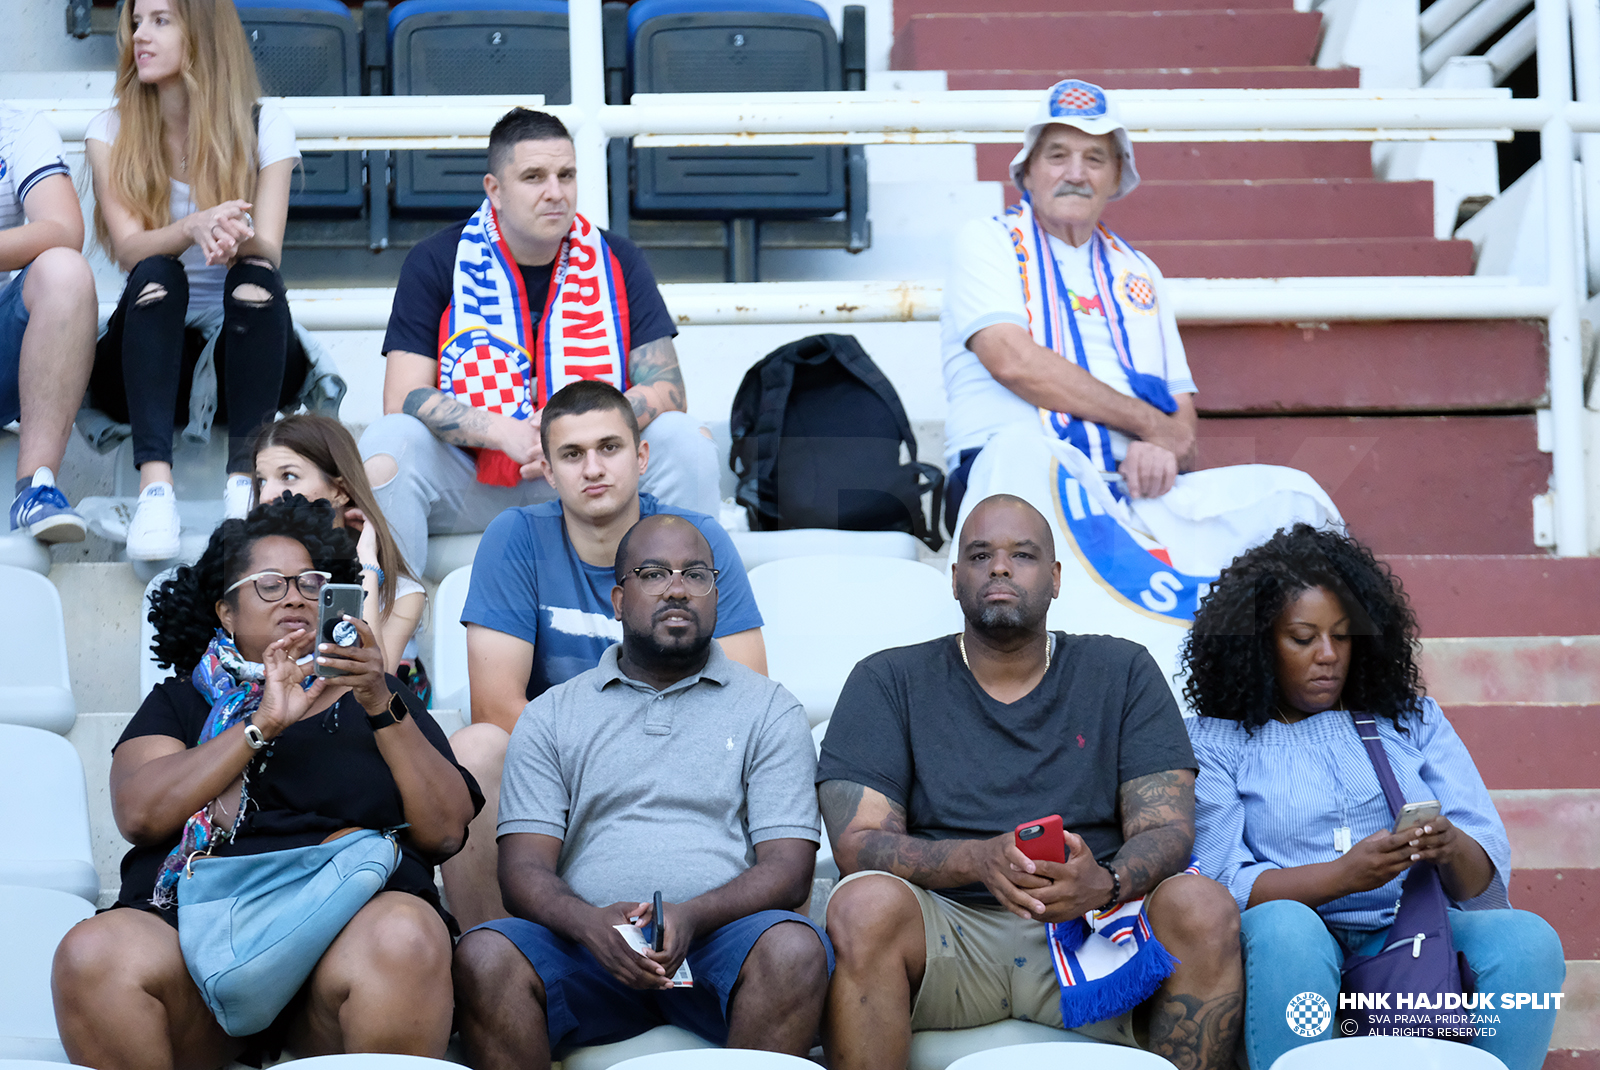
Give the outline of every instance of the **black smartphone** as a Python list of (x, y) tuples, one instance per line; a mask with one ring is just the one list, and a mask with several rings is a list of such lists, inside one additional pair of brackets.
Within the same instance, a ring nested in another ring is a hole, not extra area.
[(662, 895), (658, 889), (653, 895), (653, 935), (652, 944), (653, 950), (659, 952), (664, 949), (664, 923)]
[[(354, 624), (343, 619), (346, 615), (360, 619), (362, 614), (363, 591), (360, 585), (327, 583), (323, 586), (319, 602), (317, 644), (330, 643), (340, 647), (355, 648), (361, 645), (360, 636)], [(317, 660), (314, 664), (316, 676), (327, 678), (341, 677), (347, 674), (343, 669), (326, 666)]]

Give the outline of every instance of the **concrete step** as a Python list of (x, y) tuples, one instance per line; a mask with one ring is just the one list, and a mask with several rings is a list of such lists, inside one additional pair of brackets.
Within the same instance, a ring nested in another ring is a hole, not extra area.
[[(1199, 430), (1200, 468), (1243, 463), (1283, 464), (1310, 473), (1337, 504), (1352, 534), (1381, 554), (1534, 554), (1532, 499), (1547, 489), (1551, 469), (1550, 456), (1538, 450), (1534, 415), (1426, 417), (1406, 416), (1376, 417), (1320, 416), (1201, 418)], [(1477, 634), (1541, 634), (1535, 631), (1503, 627)], [(1584, 634), (1593, 628), (1568, 628), (1565, 634)]]
[[(1426, 677), (1441, 702), (1478, 701), (1594, 702), (1600, 699), (1600, 668), (1596, 667), (1595, 639), (1563, 639), (1553, 646), (1506, 638), (1499, 649), (1465, 642), (1453, 647), (1434, 643), (1435, 637), (1592, 637), (1600, 619), (1600, 558), (1559, 558), (1536, 552), (1504, 553), (1387, 551), (1380, 549), (1410, 598), (1423, 635), (1429, 637), (1429, 657), (1440, 659)], [(1440, 516), (1427, 522), (1437, 544), (1451, 527), (1451, 518)], [(1441, 691), (1457, 685), (1460, 691)], [(1462, 456), (1464, 470), (1471, 464)]]
[(1600, 869), (1600, 789), (1545, 789), (1541, 790), (1491, 790), (1496, 808), (1505, 824), (1511, 845), (1513, 875), (1512, 902), (1525, 909), (1534, 909), (1560, 932), (1567, 959), (1600, 959)]
[(1600, 704), (1549, 704), (1528, 702), (1507, 704), (1452, 704), (1445, 707), (1447, 716), (1468, 747), (1486, 784), (1492, 789), (1542, 790), (1551, 789), (1600, 789)]
[[(1143, 182), (1131, 197), (1108, 205), (1103, 217), (1105, 224), (1133, 242), (1156, 240), (1228, 240), (1408, 237), (1433, 240), (1433, 199), (1431, 182), (1386, 182), (1374, 179), (1295, 179), (1152, 180)], [(1020, 200), (1020, 193), (1008, 186), (1006, 190), (1008, 204)]]
[(1101, 68), (1308, 66), (1314, 62), (1321, 22), (1319, 14), (1282, 10), (1212, 10), (1170, 11), (1102, 11), (1002, 13), (940, 13), (911, 15), (895, 37), (889, 61), (893, 69), (1059, 69), (1064, 60), (1089, 60)]
[[(1430, 694), (1448, 709), (1524, 705), (1547, 708), (1577, 708), (1600, 702), (1600, 635), (1532, 635), (1511, 637), (1434, 634), (1424, 640), (1423, 672)], [(1458, 567), (1496, 582), (1534, 583), (1536, 595), (1550, 596), (1560, 587), (1573, 585), (1577, 601), (1600, 594), (1600, 574), (1588, 567), (1567, 565), (1571, 559), (1511, 558), (1494, 562), (1465, 558), (1453, 560)], [(1392, 567), (1416, 577), (1416, 562), (1437, 559), (1391, 558)], [(1436, 594), (1424, 580), (1419, 592), (1433, 604)], [(1529, 577), (1529, 564), (1537, 568), (1538, 576)], [(1508, 607), (1496, 601), (1491, 607), (1501, 611)], [(1591, 614), (1588, 627), (1598, 626)]]
[(1359, 86), (1359, 68), (1318, 68), (1301, 65), (1234, 67), (1078, 68), (1065, 70), (1055, 67), (1036, 70), (1008, 69), (984, 70), (948, 70), (949, 89), (1043, 89), (1067, 78), (1076, 78), (1110, 89), (1205, 89), (1228, 88), (1284, 89), (1317, 88), (1355, 88)]
[[(1410, 322), (1345, 322), (1308, 324), (1189, 325), (1180, 329), (1190, 366), (1202, 388), (1195, 398), (1202, 415), (1288, 413), (1436, 412), (1509, 410), (1526, 412), (1540, 405), (1546, 393), (1547, 363), (1543, 324), (1524, 321), (1418, 321)], [(1171, 266), (1183, 262), (1168, 250), (1173, 243), (1148, 242), (1139, 244), (1169, 276), (1190, 275)], [(1312, 248), (1325, 249), (1325, 243), (1306, 243)]]
[[(1236, 179), (1369, 179), (1373, 178), (1370, 144), (1353, 142), (1156, 142), (1139, 144), (1135, 148), (1137, 166), (1143, 182)], [(1009, 163), (1020, 149), (1020, 144), (990, 144), (974, 146), (978, 180), (1010, 182)]]
[(987, 5), (976, 0), (896, 0), (893, 6), (895, 21), (895, 33), (899, 33), (912, 16), (920, 14), (936, 14), (969, 13), (989, 7), (1018, 13), (1071, 11), (1093, 13), (1111, 11), (1146, 13), (1160, 11), (1235, 10), (1293, 10), (1293, 0), (999, 0)]
[(1177, 277), (1235, 278), (1330, 276), (1472, 275), (1473, 271), (1473, 247), (1470, 241), (1437, 241), (1430, 237), (1362, 237), (1322, 239), (1186, 240), (1175, 241), (1140, 239), (1138, 248), (1151, 256), (1166, 275)]

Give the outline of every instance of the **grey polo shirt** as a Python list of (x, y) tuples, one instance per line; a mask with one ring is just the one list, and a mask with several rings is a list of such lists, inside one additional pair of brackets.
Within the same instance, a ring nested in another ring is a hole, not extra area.
[(754, 863), (754, 843), (787, 837), (820, 842), (814, 747), (802, 706), (784, 687), (729, 659), (714, 640), (705, 670), (659, 692), (620, 673), (618, 644), (606, 649), (597, 666), (547, 691), (527, 705), (512, 735), (503, 771), (497, 833), (537, 833), (563, 840), (557, 871), (580, 898), (598, 907), (620, 901), (647, 901), (658, 888), (668, 902), (681, 902), (728, 883)]

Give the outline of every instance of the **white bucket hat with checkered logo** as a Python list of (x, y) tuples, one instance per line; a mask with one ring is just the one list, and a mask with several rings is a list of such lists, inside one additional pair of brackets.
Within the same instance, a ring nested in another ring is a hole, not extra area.
[(1054, 84), (1046, 93), (1025, 133), (1021, 151), (1011, 160), (1010, 173), (1013, 184), (1020, 190), (1026, 163), (1042, 131), (1051, 124), (1067, 125), (1092, 135), (1111, 134), (1121, 159), (1120, 187), (1109, 199), (1115, 201), (1132, 192), (1140, 182), (1129, 137), (1116, 108), (1110, 103), (1101, 87), (1081, 80), (1067, 79)]

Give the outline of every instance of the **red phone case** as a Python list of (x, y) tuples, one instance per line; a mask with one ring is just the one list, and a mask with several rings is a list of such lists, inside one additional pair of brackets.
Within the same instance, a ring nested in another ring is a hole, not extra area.
[[(1048, 861), (1063, 863), (1067, 860), (1062, 818), (1057, 814), (1019, 824), (1014, 831), (1016, 846), (1024, 855), (1036, 861)], [(1024, 830), (1031, 830), (1038, 827), (1041, 834), (1024, 839)]]

